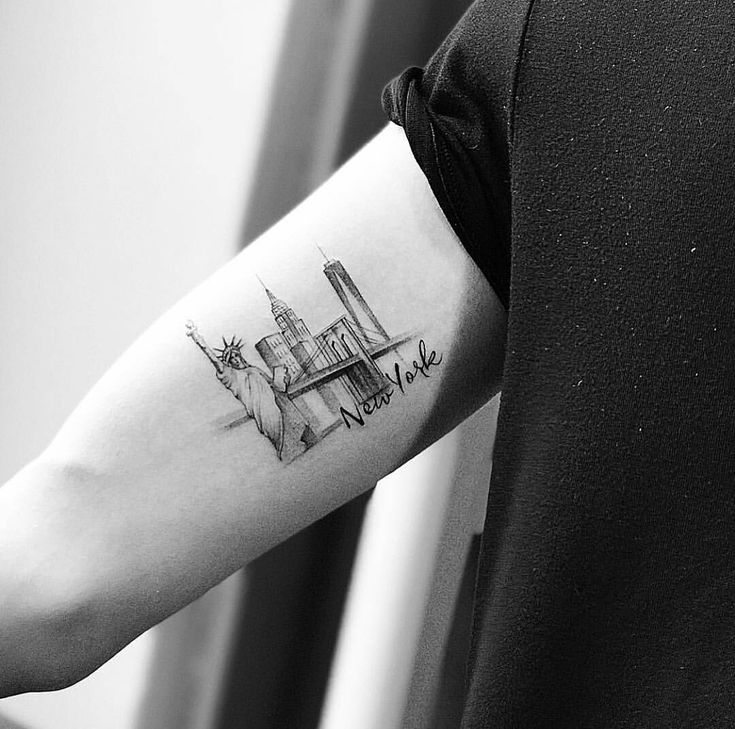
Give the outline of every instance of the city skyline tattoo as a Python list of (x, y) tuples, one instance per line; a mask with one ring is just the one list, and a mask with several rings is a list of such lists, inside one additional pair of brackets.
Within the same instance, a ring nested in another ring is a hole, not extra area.
[[(418, 357), (407, 367), (397, 349), (414, 339), (411, 333), (390, 336), (341, 262), (319, 251), (324, 255), (323, 271), (345, 312), (315, 334), (287, 303), (278, 297), (258, 278), (270, 303), (271, 312), (278, 330), (261, 338), (253, 345), (267, 369), (247, 361), (242, 353), (243, 339), (236, 335), (221, 336), (222, 347), (210, 347), (193, 322), (186, 322), (186, 333), (213, 364), (217, 379), (237, 399), (244, 410), (222, 426), (228, 430), (253, 420), (260, 432), (270, 440), (280, 460), (286, 464), (340, 427), (365, 426), (365, 416), (389, 404), (396, 390), (402, 395), (419, 374), (429, 378), (431, 369), (441, 364), (441, 356), (434, 351), (428, 352), (424, 340), (419, 341)], [(396, 359), (384, 373), (377, 362), (394, 351)]]

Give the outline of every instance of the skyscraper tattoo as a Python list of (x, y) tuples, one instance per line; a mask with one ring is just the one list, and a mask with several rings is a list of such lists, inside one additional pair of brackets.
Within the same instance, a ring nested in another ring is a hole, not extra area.
[[(260, 432), (270, 440), (280, 460), (288, 463), (339, 427), (365, 426), (365, 416), (388, 404), (396, 390), (405, 396), (405, 388), (420, 374), (428, 378), (431, 368), (440, 365), (442, 356), (433, 351), (428, 352), (424, 340), (419, 341), (419, 357), (406, 367), (397, 350), (412, 339), (410, 333), (390, 337), (340, 261), (325, 256), (324, 273), (346, 312), (315, 335), (293, 309), (263, 284), (278, 331), (261, 338), (254, 346), (265, 367), (247, 361), (242, 352), (243, 340), (233, 336), (228, 340), (222, 337), (222, 347), (211, 349), (192, 321), (186, 323), (186, 333), (209, 359), (221, 384), (230, 391), (244, 409), (226, 423), (228, 429), (253, 420)], [(384, 373), (377, 363), (392, 352), (396, 359)]]

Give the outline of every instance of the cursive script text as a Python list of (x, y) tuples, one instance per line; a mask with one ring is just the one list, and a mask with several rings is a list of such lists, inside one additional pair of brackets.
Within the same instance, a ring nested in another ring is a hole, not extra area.
[(433, 350), (428, 353), (425, 341), (421, 339), (418, 346), (418, 357), (407, 367), (395, 362), (392, 373), (384, 373), (389, 384), (378, 393), (351, 410), (341, 406), (340, 411), (344, 424), (349, 428), (356, 424), (360, 426), (365, 426), (365, 416), (371, 415), (378, 410), (389, 405), (394, 395), (397, 391), (404, 395), (406, 394), (406, 387), (410, 385), (420, 376), (428, 379), (431, 375), (431, 369), (438, 366), (444, 357)]

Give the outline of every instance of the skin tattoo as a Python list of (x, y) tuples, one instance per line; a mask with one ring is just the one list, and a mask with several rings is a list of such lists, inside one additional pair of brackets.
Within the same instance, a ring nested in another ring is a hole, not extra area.
[[(405, 396), (409, 387), (418, 377), (429, 378), (432, 369), (440, 365), (443, 357), (419, 340), (417, 358), (406, 366), (399, 349), (413, 340), (410, 334), (389, 336), (341, 262), (325, 256), (324, 273), (339, 299), (345, 313), (315, 335), (287, 303), (278, 298), (263, 284), (278, 331), (263, 337), (254, 346), (266, 368), (250, 363), (242, 354), (243, 340), (232, 336), (230, 340), (222, 338), (222, 347), (212, 349), (192, 321), (186, 322), (186, 333), (212, 363), (218, 380), (244, 408), (224, 427), (231, 428), (253, 420), (261, 434), (270, 440), (280, 460), (286, 464), (340, 427), (366, 426), (365, 418), (390, 403), (396, 393)], [(383, 359), (392, 355), (396, 358), (385, 371), (381, 367)]]

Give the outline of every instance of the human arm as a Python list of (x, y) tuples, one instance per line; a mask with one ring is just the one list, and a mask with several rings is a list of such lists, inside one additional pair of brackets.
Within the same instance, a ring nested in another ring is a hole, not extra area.
[[(0, 694), (60, 687), (86, 675), (140, 633), (198, 596), (246, 562), (366, 489), (459, 422), (498, 391), (503, 358), (505, 313), (488, 284), (463, 250), (440, 213), (399, 129), (389, 128), (301, 206), (163, 316), (117, 362), (81, 404), (46, 451), (0, 491)], [(351, 405), (337, 428), (287, 465), (279, 460), (271, 443), (250, 423), (228, 429), (222, 419), (242, 409), (185, 333), (185, 321), (195, 320), (207, 338), (242, 336), (247, 356), (260, 365), (253, 348), (257, 340), (277, 330), (271, 303), (255, 278), (257, 273), (318, 333), (346, 312), (323, 272), (317, 244), (342, 263), (390, 337), (409, 332), (410, 338), (378, 363), (395, 380), (388, 403), (370, 399), (367, 410)]]

